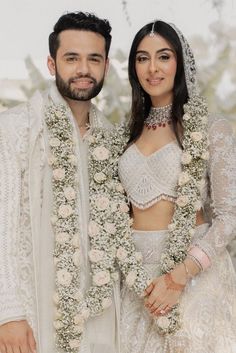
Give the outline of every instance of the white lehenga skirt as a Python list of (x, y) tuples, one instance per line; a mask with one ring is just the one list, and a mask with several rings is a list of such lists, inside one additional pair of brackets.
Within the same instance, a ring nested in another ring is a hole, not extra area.
[[(230, 256), (226, 250), (217, 260), (212, 267), (189, 282), (181, 296), (180, 307), (182, 327), (177, 333), (163, 337), (158, 334), (156, 330), (155, 325), (150, 315), (143, 305), (143, 300), (139, 298), (124, 285), (121, 298), (122, 302), (121, 317), (121, 353), (236, 353), (236, 277)], [(152, 277), (156, 277), (161, 272), (158, 266), (161, 254), (164, 247), (166, 238), (168, 231), (138, 231), (134, 230), (133, 235), (137, 250), (142, 252), (144, 260), (145, 267)], [(195, 236), (200, 237), (204, 235), (208, 227), (207, 223), (196, 228)]]

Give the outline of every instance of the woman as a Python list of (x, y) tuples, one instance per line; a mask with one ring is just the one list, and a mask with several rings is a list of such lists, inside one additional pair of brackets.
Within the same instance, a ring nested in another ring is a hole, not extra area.
[(122, 353), (223, 353), (236, 352), (236, 277), (226, 246), (235, 234), (236, 226), (236, 150), (233, 134), (227, 122), (222, 118), (208, 117), (207, 108), (197, 89), (195, 62), (191, 49), (180, 31), (173, 25), (158, 20), (143, 27), (136, 35), (132, 44), (129, 59), (129, 77), (132, 88), (132, 102), (129, 144), (119, 163), (119, 174), (131, 204), (133, 223), (133, 236), (137, 249), (142, 252), (145, 266), (154, 279), (146, 291), (145, 308), (142, 300), (135, 297), (124, 284), (123, 289), (121, 327)]

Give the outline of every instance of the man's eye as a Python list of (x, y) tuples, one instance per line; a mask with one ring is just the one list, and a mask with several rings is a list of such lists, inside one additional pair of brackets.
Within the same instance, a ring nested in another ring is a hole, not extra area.
[(96, 57), (92, 57), (91, 56), (90, 61), (97, 63), (98, 63), (102, 60), (100, 58)]
[(67, 57), (66, 61), (68, 62), (72, 62), (77, 61), (77, 58), (75, 57)]

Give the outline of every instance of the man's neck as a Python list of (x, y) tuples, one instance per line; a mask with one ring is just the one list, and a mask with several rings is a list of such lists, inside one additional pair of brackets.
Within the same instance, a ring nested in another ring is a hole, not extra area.
[(86, 126), (89, 122), (89, 112), (91, 104), (91, 101), (78, 101), (65, 98), (70, 108), (77, 123), (79, 128), (86, 128)]

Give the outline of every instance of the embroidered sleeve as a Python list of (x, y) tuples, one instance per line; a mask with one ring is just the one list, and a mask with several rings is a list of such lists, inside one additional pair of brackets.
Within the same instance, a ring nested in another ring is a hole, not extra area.
[(9, 321), (23, 319), (25, 316), (25, 312), (19, 294), (19, 279), (17, 257), (17, 248), (19, 232), (20, 205), (21, 183), (21, 170), (19, 161), (15, 152), (13, 144), (7, 133), (6, 129), (0, 129), (0, 214), (0, 324), (2, 324)]
[(210, 190), (212, 202), (211, 207), (213, 212), (212, 219), (212, 224), (204, 238), (200, 240), (197, 244), (209, 257), (212, 263), (215, 257), (221, 253), (232, 239), (236, 232), (236, 151), (235, 138), (232, 129), (225, 119), (221, 119), (214, 122), (210, 128), (209, 133), (209, 149), (210, 155), (208, 171), (209, 171), (210, 186)]

